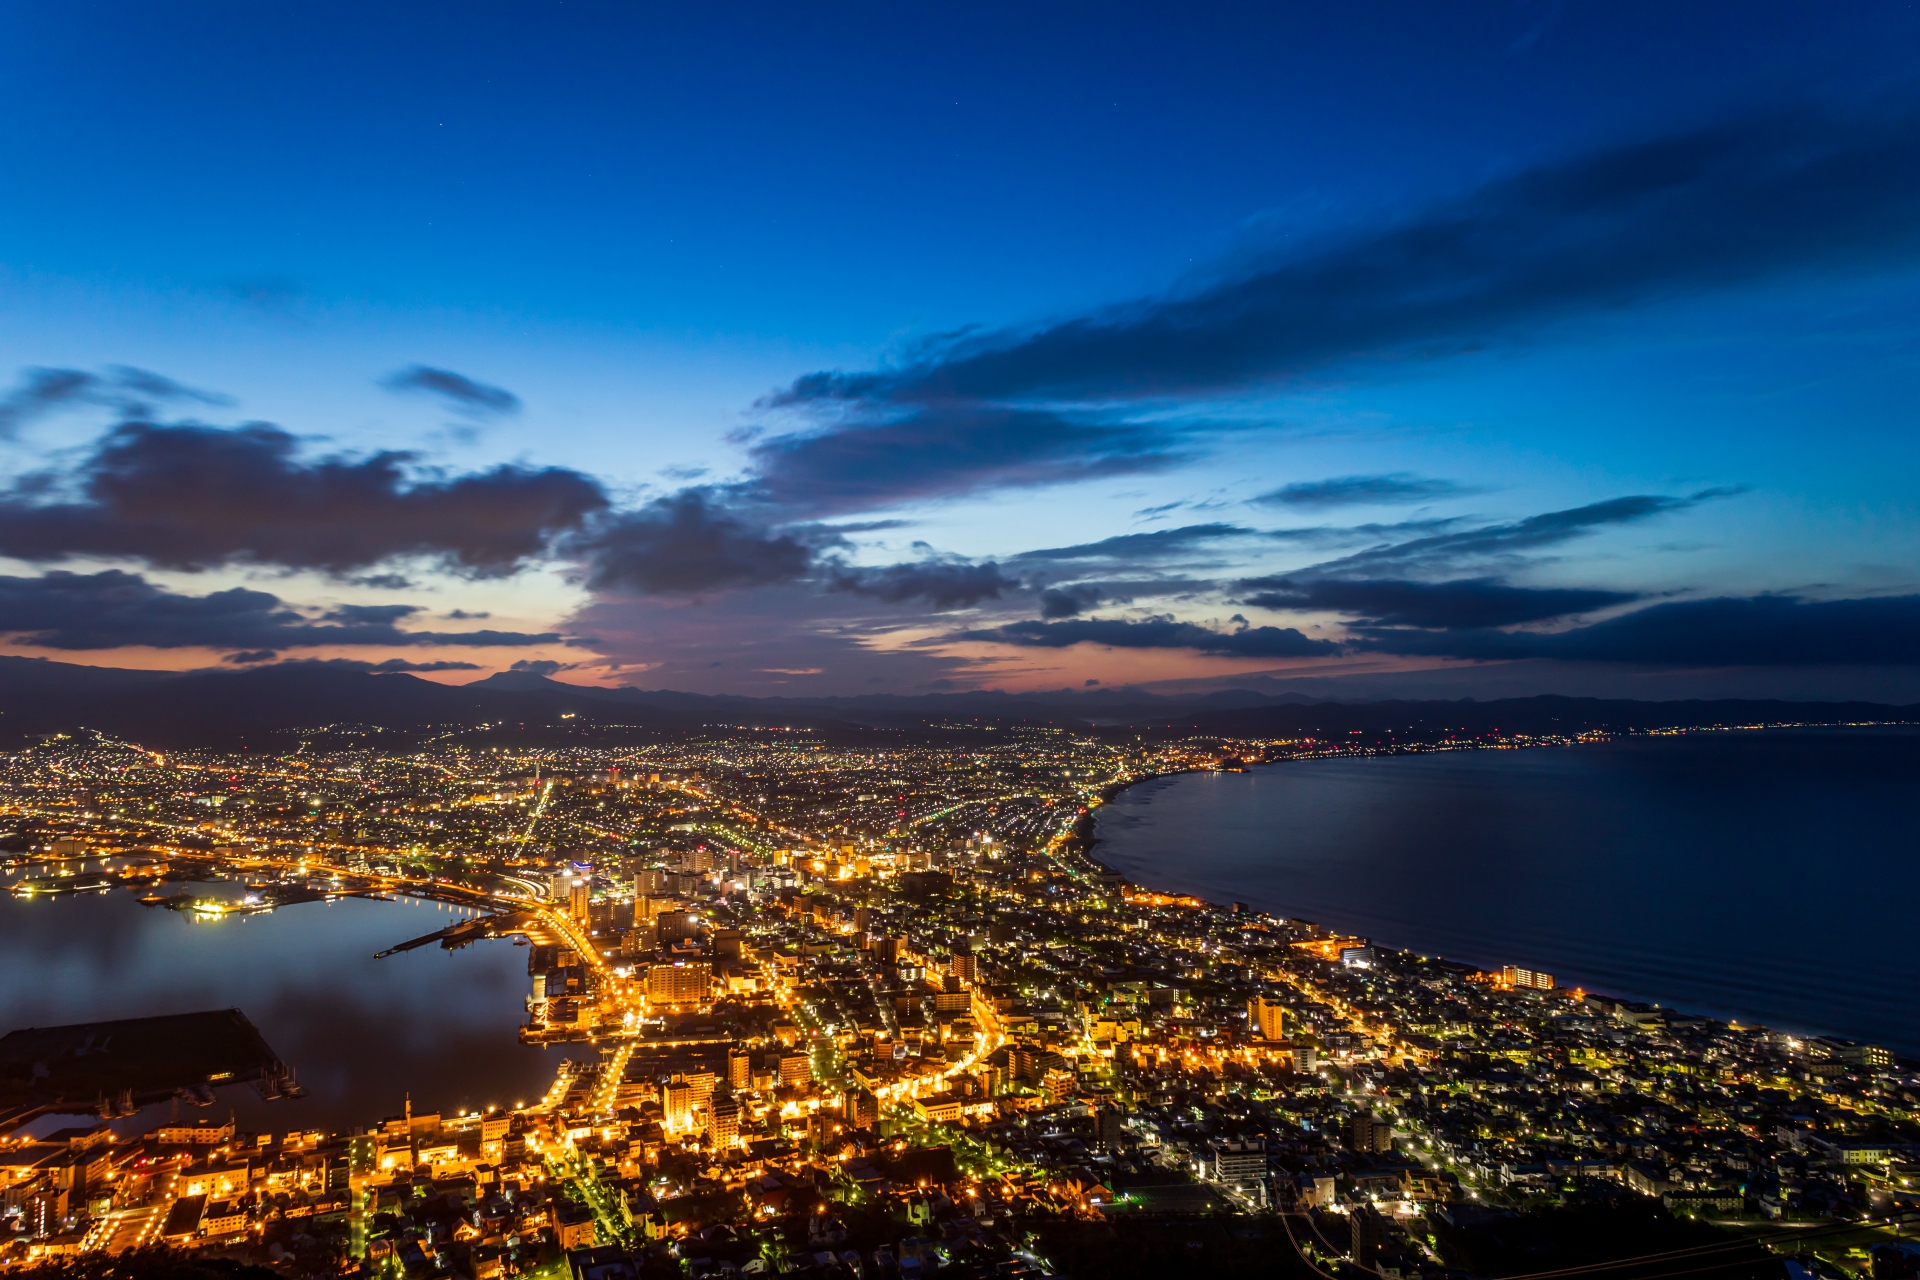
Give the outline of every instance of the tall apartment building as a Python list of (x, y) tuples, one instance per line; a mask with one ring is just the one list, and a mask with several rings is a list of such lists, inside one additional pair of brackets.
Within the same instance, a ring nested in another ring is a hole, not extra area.
[(1387, 1222), (1371, 1204), (1361, 1204), (1349, 1214), (1352, 1234), (1350, 1256), (1354, 1265), (1370, 1271), (1391, 1243)]
[(708, 1136), (710, 1146), (716, 1151), (728, 1149), (737, 1146), (740, 1140), (740, 1128), (741, 1108), (737, 1102), (729, 1100), (713, 1104), (710, 1113)]
[(1275, 1042), (1284, 1039), (1284, 1006), (1259, 995), (1248, 1002), (1249, 1034), (1263, 1039)]
[(1391, 1124), (1385, 1120), (1368, 1112), (1357, 1112), (1351, 1118), (1349, 1128), (1349, 1144), (1352, 1150), (1366, 1154), (1383, 1154), (1392, 1151)]
[(1555, 979), (1551, 974), (1509, 965), (1504, 967), (1502, 973), (1502, 980), (1505, 986), (1517, 989), (1551, 990), (1555, 988)]
[(647, 997), (652, 1004), (694, 1005), (706, 1002), (711, 986), (711, 965), (707, 962), (681, 961), (670, 964), (654, 964), (647, 971)]

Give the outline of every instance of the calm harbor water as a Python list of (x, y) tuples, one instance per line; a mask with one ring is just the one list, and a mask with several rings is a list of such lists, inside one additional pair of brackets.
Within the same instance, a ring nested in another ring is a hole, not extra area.
[(1493, 967), (1507, 962), (1547, 970), (1565, 984), (1795, 1030), (1845, 1035), (1920, 1054), (1920, 729), (1704, 732), (1575, 747), (1289, 762), (1235, 774), (1182, 775), (1137, 786), (1100, 811), (1096, 856), (1141, 883), (1304, 918), (1375, 941)]
[[(284, 906), (271, 913), (206, 919), (140, 904), (137, 890), (22, 899), (0, 893), (0, 1030), (238, 1006), (254, 1022), (309, 1093), (305, 1099), (264, 1103), (247, 1087), (222, 1090), (213, 1109), (178, 1105), (182, 1119), (235, 1112), (243, 1129), (342, 1129), (398, 1113), (409, 1091), (417, 1111), (450, 1111), (531, 1100), (549, 1085), (560, 1055), (521, 1045), (515, 1037), (527, 988), (525, 950), (503, 940), (482, 942), (452, 953), (429, 947), (374, 961), (374, 952), (454, 922), (449, 910), (431, 902), (346, 900)], [(163, 1122), (172, 1109), (159, 1106), (142, 1114), (135, 1129)], [(223, 884), (186, 886), (204, 896), (240, 887)]]

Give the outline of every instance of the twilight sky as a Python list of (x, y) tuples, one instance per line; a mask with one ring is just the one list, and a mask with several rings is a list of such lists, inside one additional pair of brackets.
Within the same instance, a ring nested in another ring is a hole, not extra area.
[(1920, 12), (1894, 5), (1545, 3), (1178, 6), (253, 5), (13, 5), (0, 18), (0, 652), (117, 666), (212, 667), (324, 658), (462, 681), (518, 665), (573, 681), (754, 694), (909, 693), (955, 688), (1246, 687), (1327, 695), (1920, 696)]

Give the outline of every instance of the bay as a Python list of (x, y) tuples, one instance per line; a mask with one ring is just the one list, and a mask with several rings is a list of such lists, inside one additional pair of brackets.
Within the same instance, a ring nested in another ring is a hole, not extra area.
[(1920, 930), (1920, 729), (1724, 731), (1623, 739), (1592, 745), (1281, 762), (1242, 773), (1176, 775), (1133, 787), (1099, 810), (1095, 856), (1140, 883), (1314, 921), (1388, 945), (1492, 967), (1513, 963), (1554, 973), (1561, 984), (1792, 1030), (1848, 1036), (1920, 1056)]
[[(416, 1111), (450, 1113), (534, 1099), (550, 1084), (559, 1055), (517, 1041), (528, 986), (525, 950), (499, 939), (449, 953), (431, 946), (376, 961), (374, 952), (453, 923), (458, 917), (439, 904), (412, 899), (387, 902), (351, 898), (284, 906), (268, 913), (207, 919), (142, 904), (132, 889), (103, 892), (0, 900), (0, 1030), (237, 1007), (251, 1019), (307, 1091), (306, 1098), (265, 1103), (247, 1087), (220, 1089), (215, 1106), (205, 1111), (184, 1103), (148, 1109), (126, 1127), (137, 1132), (169, 1118), (234, 1114), (243, 1130), (283, 1132), (296, 1129), (343, 1130), (399, 1113), (410, 1093)], [(239, 885), (187, 885), (202, 896), (237, 889)]]

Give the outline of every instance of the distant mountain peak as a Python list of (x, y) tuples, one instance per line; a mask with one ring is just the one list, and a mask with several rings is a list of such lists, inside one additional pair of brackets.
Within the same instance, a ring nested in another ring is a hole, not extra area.
[(580, 687), (567, 684), (536, 673), (524, 671), (500, 671), (478, 680), (471, 681), (460, 688), (515, 692), (542, 691), (578, 692)]

